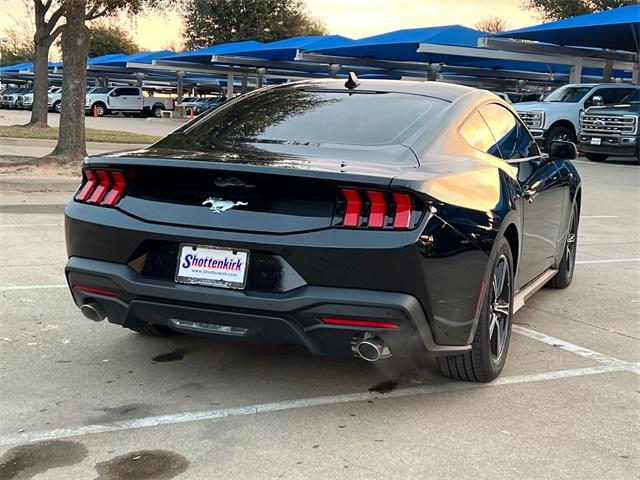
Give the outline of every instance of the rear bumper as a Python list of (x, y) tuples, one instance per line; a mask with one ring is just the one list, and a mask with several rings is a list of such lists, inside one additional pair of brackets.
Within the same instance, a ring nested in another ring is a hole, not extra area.
[[(152, 323), (204, 334), (203, 328), (195, 329), (180, 326), (181, 321), (236, 328), (234, 332), (247, 331), (241, 334), (231, 333), (226, 334), (263, 343), (303, 345), (314, 354), (340, 356), (351, 356), (351, 338), (368, 331), (381, 338), (389, 347), (393, 355), (406, 356), (425, 354), (445, 355), (469, 351), (470, 345), (454, 346), (436, 344), (420, 302), (411, 294), (315, 286), (306, 286), (281, 294), (264, 294), (182, 284), (144, 277), (126, 265), (71, 256), (66, 267), (66, 275), (75, 302), (79, 306), (89, 301), (98, 302), (105, 311), (110, 322), (126, 326), (133, 326), (143, 323)], [(400, 328), (392, 329), (328, 325), (321, 322), (321, 317), (341, 317), (392, 322)], [(73, 288), (74, 284), (115, 291), (118, 296), (109, 296), (81, 291)], [(226, 335), (219, 331), (215, 334)]]

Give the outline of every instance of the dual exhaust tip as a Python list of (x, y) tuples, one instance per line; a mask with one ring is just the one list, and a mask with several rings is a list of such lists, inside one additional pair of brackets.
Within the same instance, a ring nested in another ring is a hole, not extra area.
[(366, 334), (356, 336), (352, 338), (351, 345), (352, 351), (354, 356), (370, 362), (375, 362), (381, 359), (388, 358), (392, 356), (390, 349), (384, 342), (384, 341), (370, 333), (364, 333)]
[[(358, 357), (370, 362), (375, 362), (381, 359), (392, 357), (389, 347), (378, 337), (368, 332), (361, 335), (354, 336), (351, 341), (351, 347), (354, 356)], [(103, 308), (95, 301), (91, 301), (81, 305), (80, 309), (84, 316), (88, 319), (95, 322), (100, 322), (106, 319), (106, 314)]]

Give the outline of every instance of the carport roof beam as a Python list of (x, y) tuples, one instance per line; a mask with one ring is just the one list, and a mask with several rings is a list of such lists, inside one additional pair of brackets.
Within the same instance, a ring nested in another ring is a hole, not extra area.
[[(529, 53), (521, 53), (490, 49), (430, 44), (421, 43), (418, 48), (418, 53), (426, 53), (470, 57), (480, 59), (492, 59), (512, 61), (520, 61), (551, 64), (555, 64), (574, 65), (578, 57), (566, 55), (548, 55)], [(587, 67), (604, 68), (604, 59), (585, 58), (582, 62), (583, 67)], [(633, 64), (626, 62), (616, 62), (618, 68), (625, 70), (632, 70)]]

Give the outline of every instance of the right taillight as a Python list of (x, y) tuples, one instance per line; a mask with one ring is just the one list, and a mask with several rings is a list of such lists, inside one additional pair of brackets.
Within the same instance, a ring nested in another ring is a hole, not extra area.
[(351, 228), (380, 229), (398, 230), (415, 228), (419, 223), (423, 213), (420, 203), (409, 194), (404, 192), (390, 192), (374, 190), (367, 190), (352, 188), (344, 188), (340, 190), (337, 202), (337, 212), (333, 222), (335, 226)]
[(116, 170), (90, 169), (88, 168), (83, 171), (84, 179), (75, 197), (76, 201), (87, 203), (97, 204), (105, 206), (115, 206), (125, 194), (127, 184), (125, 176), (122, 171)]

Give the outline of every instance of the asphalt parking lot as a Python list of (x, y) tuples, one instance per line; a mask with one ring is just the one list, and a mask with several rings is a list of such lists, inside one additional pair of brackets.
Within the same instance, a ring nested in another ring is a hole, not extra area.
[(0, 480), (19, 478), (55, 479), (196, 478), (247, 479), (354, 478), (469, 478), (640, 479), (640, 184), (640, 167), (626, 163), (594, 164), (579, 159), (576, 163), (584, 181), (583, 211), (579, 234), (578, 263), (573, 285), (566, 290), (540, 290), (517, 315), (506, 369), (498, 380), (486, 385), (453, 382), (440, 376), (433, 360), (402, 361), (393, 359), (371, 365), (361, 361), (315, 357), (295, 347), (266, 347), (184, 336), (165, 339), (149, 339), (112, 325), (87, 321), (74, 306), (63, 279), (65, 256), (62, 211), (71, 193), (0, 192)]

